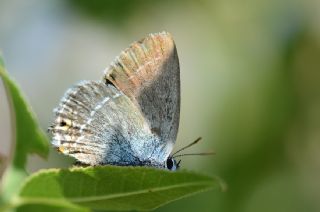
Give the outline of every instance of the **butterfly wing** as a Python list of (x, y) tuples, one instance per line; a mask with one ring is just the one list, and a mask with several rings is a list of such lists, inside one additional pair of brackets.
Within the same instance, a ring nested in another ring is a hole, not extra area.
[(121, 92), (112, 85), (107, 85), (103, 82), (85, 81), (68, 90), (61, 101), (59, 106), (55, 110), (55, 120), (53, 124), (49, 129), (53, 135), (53, 139), (52, 143), (60, 152), (73, 157), (85, 164), (95, 165), (102, 164), (131, 165), (146, 165), (138, 163), (148, 158), (159, 158), (163, 161), (166, 156), (162, 152), (161, 147), (155, 143), (155, 145), (149, 145), (158, 140), (152, 134), (141, 113), (128, 97)]
[(180, 73), (178, 56), (172, 36), (168, 33), (164, 32), (163, 33), (151, 34), (142, 40), (135, 42), (127, 49), (122, 52), (110, 66), (106, 71), (105, 77), (105, 81), (114, 85), (126, 95), (130, 98), (133, 103), (139, 108), (153, 134), (159, 137), (161, 141), (172, 148), (177, 136), (179, 123), (180, 103)]
[(49, 130), (53, 133), (53, 145), (57, 147), (60, 152), (74, 157), (82, 163), (93, 165), (104, 164), (127, 165), (148, 165), (161, 167), (173, 148), (177, 134), (179, 122), (180, 100), (180, 78), (178, 58), (174, 42), (170, 34), (166, 33), (150, 34), (144, 39), (134, 43), (119, 56), (108, 68), (103, 82), (84, 82), (70, 89), (66, 93), (59, 106), (55, 111), (56, 117), (52, 126)]

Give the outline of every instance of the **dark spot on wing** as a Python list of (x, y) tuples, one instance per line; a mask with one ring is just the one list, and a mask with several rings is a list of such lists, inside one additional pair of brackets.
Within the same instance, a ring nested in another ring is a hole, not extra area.
[(109, 84), (114, 86), (114, 83), (110, 81), (110, 80), (106, 78), (105, 81), (106, 85), (108, 85)]

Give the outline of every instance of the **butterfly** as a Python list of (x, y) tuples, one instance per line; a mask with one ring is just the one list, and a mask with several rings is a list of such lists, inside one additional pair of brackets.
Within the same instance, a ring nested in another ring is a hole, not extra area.
[(179, 166), (180, 160), (178, 163), (170, 154), (176, 141), (179, 124), (180, 108), (180, 72), (178, 55), (173, 38), (168, 32), (150, 34), (141, 40), (133, 43), (114, 60), (106, 70), (102, 79), (97, 81), (83, 81), (67, 90), (59, 105), (54, 111), (55, 116), (54, 121), (49, 130), (52, 134), (52, 144), (59, 152), (73, 157), (80, 163), (94, 166), (99, 165), (138, 166), (148, 166), (172, 170), (176, 170)]

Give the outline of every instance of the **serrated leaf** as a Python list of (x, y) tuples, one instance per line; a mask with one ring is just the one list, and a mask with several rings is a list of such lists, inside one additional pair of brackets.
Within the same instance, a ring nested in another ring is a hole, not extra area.
[(213, 188), (221, 188), (221, 182), (216, 178), (206, 176), (186, 171), (180, 171), (172, 172), (165, 170), (141, 167), (127, 167), (106, 166), (102, 167), (75, 168), (68, 170), (63, 170), (54, 169), (41, 171), (33, 175), (28, 179), (23, 187), (19, 196), (15, 203), (20, 206), (29, 203), (42, 205), (68, 207), (67, 202), (71, 205), (79, 205), (87, 208), (109, 210), (150, 210), (172, 201), (200, 192)]
[(22, 93), (15, 82), (11, 79), (5, 70), (3, 61), (0, 55), (0, 76), (3, 81), (5, 87), (8, 100), (10, 104), (10, 111), (13, 124), (13, 141), (15, 145), (11, 154), (13, 157), (3, 177), (3, 190), (2, 196), (4, 199), (8, 199), (16, 192), (17, 192), (23, 179), (26, 175), (25, 167), (28, 154), (35, 153), (43, 157), (47, 156), (49, 151), (49, 147), (46, 135), (43, 132), (40, 128), (31, 109), (28, 105)]

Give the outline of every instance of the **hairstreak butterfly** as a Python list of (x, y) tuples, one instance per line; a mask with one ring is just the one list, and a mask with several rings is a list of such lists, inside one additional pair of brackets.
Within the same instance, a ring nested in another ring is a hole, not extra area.
[(48, 129), (53, 133), (52, 144), (62, 153), (74, 157), (79, 163), (91, 165), (102, 165), (107, 164), (123, 166), (148, 166), (173, 170), (177, 169), (180, 164), (170, 155), (178, 133), (180, 106), (180, 75), (178, 55), (172, 36), (166, 32), (149, 35), (143, 39), (132, 44), (117, 57), (106, 70), (102, 79), (98, 81), (84, 81), (67, 90), (58, 107), (54, 110), (55, 116), (54, 124)]

